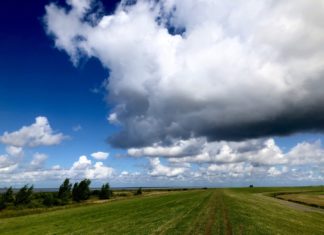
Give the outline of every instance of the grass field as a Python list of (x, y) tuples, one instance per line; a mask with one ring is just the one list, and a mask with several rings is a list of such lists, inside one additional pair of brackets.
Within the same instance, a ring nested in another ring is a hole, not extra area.
[(301, 205), (295, 207), (291, 203), (263, 195), (263, 193), (283, 190), (282, 189), (260, 188), (250, 189), (225, 189), (191, 190), (136, 197), (104, 203), (51, 211), (30, 215), (0, 219), (0, 234), (286, 234), (308, 234), (315, 235), (324, 233), (324, 211), (307, 210)]

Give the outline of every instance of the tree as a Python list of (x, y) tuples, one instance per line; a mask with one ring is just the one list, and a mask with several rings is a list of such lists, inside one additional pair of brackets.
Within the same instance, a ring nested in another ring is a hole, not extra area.
[(100, 199), (109, 199), (112, 195), (112, 191), (110, 189), (109, 183), (105, 183), (107, 184), (103, 184), (100, 191), (99, 196)]
[(7, 204), (4, 198), (4, 197), (3, 193), (1, 196), (0, 194), (0, 211), (6, 208)]
[(78, 188), (78, 184), (76, 181), (73, 186), (72, 193), (72, 199), (75, 201), (80, 201), (79, 197)]
[(0, 196), (0, 210), (1, 210), (7, 207), (7, 204), (13, 202), (14, 200), (13, 191), (12, 187), (9, 187), (5, 193), (1, 195)]
[(141, 195), (142, 193), (142, 188), (141, 187), (139, 188), (138, 189), (134, 194), (135, 195)]
[(67, 204), (69, 200), (71, 197), (71, 192), (72, 184), (70, 183), (68, 178), (66, 178), (62, 184), (59, 189), (58, 195), (58, 199), (60, 199), (62, 205), (63, 204)]
[(12, 187), (9, 187), (5, 193), (3, 194), (3, 198), (6, 203), (10, 203), (14, 201), (13, 191)]
[(25, 204), (25, 205), (30, 203), (32, 198), (33, 192), (33, 186), (28, 187), (28, 185), (26, 185), (20, 189), (16, 195), (14, 203), (17, 207), (17, 205)]
[(84, 179), (79, 183), (75, 183), (72, 190), (72, 196), (73, 200), (78, 202), (89, 199), (90, 195), (90, 190), (89, 185), (90, 187), (91, 181), (88, 179)]

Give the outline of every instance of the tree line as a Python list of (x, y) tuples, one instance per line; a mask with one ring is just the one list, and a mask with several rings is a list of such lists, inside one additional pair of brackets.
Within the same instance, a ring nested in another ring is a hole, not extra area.
[(46, 192), (34, 193), (33, 186), (25, 185), (15, 193), (12, 187), (9, 187), (4, 193), (0, 195), (0, 210), (1, 210), (9, 206), (12, 207), (37, 207), (42, 205), (48, 207), (53, 206), (66, 205), (72, 202), (80, 202), (85, 201), (89, 199), (91, 195), (96, 196), (100, 199), (108, 199), (112, 197), (113, 193), (110, 188), (109, 183), (103, 184), (100, 190), (95, 190), (91, 191), (90, 188), (91, 181), (89, 179), (85, 179), (72, 185), (67, 177), (59, 188), (58, 192)]

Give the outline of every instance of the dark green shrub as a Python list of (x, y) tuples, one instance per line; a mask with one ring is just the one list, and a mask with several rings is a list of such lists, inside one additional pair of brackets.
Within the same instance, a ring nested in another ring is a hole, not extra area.
[(134, 194), (135, 195), (141, 195), (142, 193), (142, 188), (141, 187), (139, 188), (138, 189)]
[(109, 199), (112, 195), (112, 191), (110, 189), (109, 183), (105, 183), (107, 184), (103, 184), (100, 191), (99, 196), (100, 199)]
[(55, 205), (56, 201), (55, 197), (54, 197), (53, 193), (46, 193), (45, 195), (44, 193), (43, 200), (43, 205), (48, 206), (46, 207), (50, 207), (54, 205)]
[(91, 191), (91, 195), (95, 196), (99, 196), (100, 192), (100, 190), (96, 189)]

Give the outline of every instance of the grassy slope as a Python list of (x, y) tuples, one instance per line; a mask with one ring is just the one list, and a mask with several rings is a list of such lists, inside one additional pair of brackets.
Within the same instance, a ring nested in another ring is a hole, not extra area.
[[(261, 192), (261, 189), (241, 190), (226, 190), (214, 190), (178, 192), (167, 194), (116, 201), (104, 204), (73, 208), (32, 215), (10, 218), (0, 219), (0, 234), (64, 234), (68, 233), (77, 234), (314, 234), (323, 234), (324, 228), (324, 213), (307, 212), (288, 207), (275, 200), (250, 191)], [(262, 191), (272, 191), (266, 189)]]

